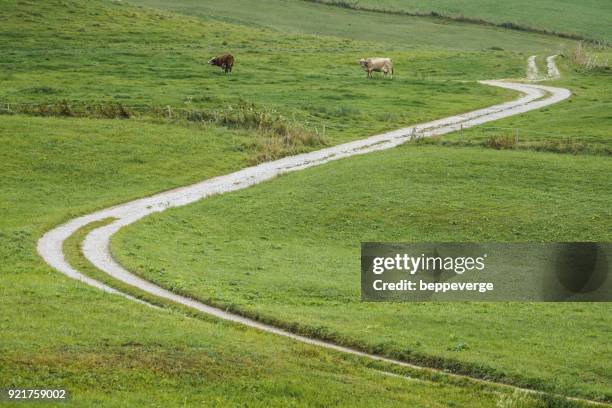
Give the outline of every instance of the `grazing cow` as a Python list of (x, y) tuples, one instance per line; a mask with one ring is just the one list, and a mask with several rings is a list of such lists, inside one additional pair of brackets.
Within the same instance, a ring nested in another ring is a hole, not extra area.
[(231, 73), (234, 63), (234, 57), (230, 54), (225, 54), (215, 57), (208, 61), (208, 64), (220, 67), (226, 74)]
[(393, 64), (391, 58), (382, 58), (376, 57), (374, 58), (360, 59), (359, 62), (361, 66), (367, 73), (367, 78), (372, 78), (372, 71), (383, 72), (385, 77), (390, 74), (391, 80), (393, 76)]

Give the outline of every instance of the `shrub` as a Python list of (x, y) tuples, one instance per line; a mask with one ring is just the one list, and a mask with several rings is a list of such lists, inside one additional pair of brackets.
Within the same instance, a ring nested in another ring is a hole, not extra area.
[[(589, 46), (583, 41), (577, 42), (577, 44), (573, 52), (572, 57), (574, 63), (581, 66), (587, 70), (591, 70), (603, 68), (607, 68), (609, 65), (609, 61), (607, 60), (600, 61), (598, 57), (593, 55), (588, 52)], [(600, 45), (590, 45), (594, 49), (602, 46)]]
[(515, 147), (516, 143), (516, 139), (511, 136), (507, 136), (502, 135), (498, 136), (492, 136), (486, 140), (484, 144), (486, 147), (493, 148), (498, 150), (505, 149), (511, 149)]
[(202, 122), (235, 129), (241, 129), (253, 131), (253, 138), (251, 142), (251, 147), (255, 147), (257, 154), (255, 162), (270, 160), (291, 154), (303, 152), (309, 148), (324, 144), (325, 128), (310, 128), (305, 124), (298, 121), (295, 117), (289, 118), (272, 109), (261, 109), (252, 104), (241, 102), (236, 107), (230, 106), (217, 110), (184, 109), (180, 108), (174, 109), (169, 106), (165, 107), (128, 107), (120, 103), (92, 103), (70, 102), (63, 100), (49, 104), (31, 104), (13, 105), (1, 112), (28, 114), (38, 116), (84, 117), (118, 119), (128, 119), (135, 116), (142, 116), (174, 121)]
[(517, 391), (510, 395), (502, 395), (498, 401), (496, 405), (497, 408), (539, 408), (542, 406), (537, 399), (530, 395), (525, 392)]
[(85, 117), (119, 119), (125, 119), (129, 118), (134, 114), (126, 107), (119, 103), (97, 103), (93, 104), (78, 102), (72, 103), (64, 100), (48, 104), (33, 104), (11, 105), (11, 113), (16, 113), (27, 114), (37, 116)]

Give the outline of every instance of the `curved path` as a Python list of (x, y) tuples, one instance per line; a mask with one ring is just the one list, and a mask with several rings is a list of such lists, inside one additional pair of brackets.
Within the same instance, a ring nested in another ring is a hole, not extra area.
[(557, 66), (555, 62), (555, 57), (556, 59), (557, 55), (553, 55), (546, 58), (547, 66), (547, 74), (549, 79), (557, 79), (561, 76)]
[[(49, 231), (39, 240), (37, 248), (40, 255), (49, 265), (68, 276), (107, 292), (118, 294), (133, 300), (137, 299), (80, 273), (67, 262), (62, 251), (63, 243), (79, 229), (91, 223), (110, 218), (114, 219), (111, 223), (92, 230), (84, 239), (83, 254), (95, 266), (114, 278), (153, 295), (166, 299), (216, 317), (310, 344), (414, 369), (437, 371), (446, 375), (463, 378), (469, 377), (418, 366), (303, 336), (226, 311), (174, 293), (141, 278), (127, 271), (112, 258), (109, 248), (110, 239), (118, 230), (150, 214), (171, 208), (186, 205), (213, 195), (242, 189), (271, 179), (281, 174), (301, 170), (343, 158), (391, 148), (418, 137), (428, 137), (444, 134), (544, 107), (567, 99), (572, 94), (567, 89), (504, 81), (481, 81), (482, 84), (513, 90), (522, 94), (518, 99), (486, 108), (390, 132), (312, 152), (289, 157), (243, 169), (236, 172), (119, 205), (76, 218)], [(520, 389), (506, 384), (493, 383), (501, 386)], [(489, 382), (470, 377), (472, 381)]]
[(552, 79), (560, 79), (560, 73), (555, 62), (557, 55), (553, 55), (546, 58), (546, 65), (547, 71), (546, 76), (540, 74), (536, 62), (536, 56), (535, 55), (528, 57), (527, 70), (527, 80), (534, 82), (538, 82), (547, 80)]
[(536, 62), (536, 57), (535, 55), (528, 57), (527, 66), (527, 80), (532, 81), (536, 81), (541, 80)]

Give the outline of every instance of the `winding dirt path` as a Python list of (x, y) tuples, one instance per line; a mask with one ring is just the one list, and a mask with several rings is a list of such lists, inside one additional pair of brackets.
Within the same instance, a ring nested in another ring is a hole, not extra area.
[[(434, 371), (447, 375), (529, 392), (535, 391), (513, 386), (445, 372), (379, 356), (320, 340), (303, 336), (226, 311), (174, 293), (141, 278), (128, 271), (112, 258), (109, 247), (111, 237), (120, 229), (150, 214), (171, 208), (186, 205), (216, 194), (221, 194), (245, 188), (271, 179), (281, 174), (301, 170), (351, 156), (392, 148), (418, 137), (428, 137), (444, 134), (530, 111), (560, 102), (568, 98), (572, 94), (566, 89), (514, 82), (491, 80), (480, 83), (512, 90), (522, 93), (518, 99), (486, 108), (397, 130), (355, 141), (246, 168), (236, 172), (119, 205), (76, 218), (49, 231), (39, 240), (37, 249), (41, 257), (51, 266), (69, 277), (102, 290), (142, 302), (103, 283), (82, 274), (67, 262), (62, 251), (63, 243), (78, 230), (88, 224), (110, 218), (115, 218), (113, 222), (90, 231), (83, 242), (83, 254), (93, 265), (114, 278), (155, 296), (163, 298), (213, 316), (309, 344), (414, 369)], [(554, 65), (554, 58), (550, 58), (551, 64)]]
[(547, 74), (549, 79), (557, 79), (561, 76), (557, 66), (555, 62), (557, 55), (553, 55), (546, 58), (547, 66)]
[(540, 77), (538, 68), (536, 62), (536, 57), (535, 55), (528, 57), (527, 66), (527, 80), (532, 81), (537, 81), (541, 79)]
[(535, 55), (528, 57), (527, 70), (527, 80), (533, 82), (537, 82), (560, 78), (561, 75), (555, 62), (557, 55), (553, 55), (546, 58), (546, 63), (547, 71), (546, 75), (541, 75), (537, 66), (536, 61), (536, 56)]

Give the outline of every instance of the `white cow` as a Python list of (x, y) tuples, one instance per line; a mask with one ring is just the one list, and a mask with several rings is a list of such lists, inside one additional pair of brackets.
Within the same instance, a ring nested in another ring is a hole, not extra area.
[(393, 63), (391, 58), (372, 57), (374, 58), (360, 59), (359, 62), (361, 66), (367, 73), (367, 78), (372, 78), (372, 71), (383, 72), (385, 77), (389, 75), (392, 79), (393, 75)]

